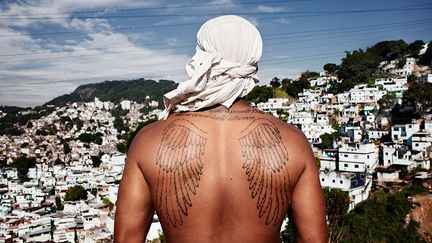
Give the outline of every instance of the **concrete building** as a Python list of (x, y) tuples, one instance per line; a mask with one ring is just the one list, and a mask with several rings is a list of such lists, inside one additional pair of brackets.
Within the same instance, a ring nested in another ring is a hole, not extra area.
[(320, 169), (324, 171), (331, 171), (354, 172), (366, 172), (371, 174), (376, 167), (378, 162), (378, 150), (374, 144), (362, 144), (357, 143), (353, 144), (343, 144), (341, 148), (335, 149), (328, 149), (324, 150), (322, 155), (320, 159), (321, 164)]

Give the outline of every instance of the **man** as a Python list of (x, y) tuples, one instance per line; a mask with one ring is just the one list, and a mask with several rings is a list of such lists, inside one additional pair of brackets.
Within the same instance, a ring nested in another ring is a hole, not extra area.
[(171, 242), (279, 242), (280, 226), (288, 213), (295, 226), (298, 242), (328, 242), (326, 226), (324, 203), (314, 156), (307, 141), (301, 131), (274, 117), (252, 108), (241, 98), (251, 91), (257, 81), (257, 63), (261, 57), (262, 41), (258, 30), (249, 22), (239, 16), (222, 16), (206, 22), (198, 33), (197, 52), (186, 66), (190, 79), (180, 84), (177, 89), (163, 96), (166, 109), (160, 116), (162, 120), (147, 126), (141, 130), (134, 140), (129, 150), (123, 177), (120, 186), (115, 221), (115, 242), (143, 242), (148, 231), (155, 211), (159, 217), (166, 239)]

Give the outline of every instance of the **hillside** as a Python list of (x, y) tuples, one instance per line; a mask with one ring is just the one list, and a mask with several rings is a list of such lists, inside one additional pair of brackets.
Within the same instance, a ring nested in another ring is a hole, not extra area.
[(178, 84), (173, 81), (165, 80), (159, 80), (158, 82), (154, 80), (149, 80), (143, 79), (131, 80), (127, 81), (123, 80), (110, 81), (106, 81), (99, 83), (94, 83), (82, 85), (76, 88), (76, 90), (69, 94), (62, 95), (53, 99), (44, 105), (51, 105), (60, 106), (72, 102), (83, 102), (90, 101), (97, 97), (102, 101), (110, 101), (117, 103), (125, 99), (140, 102), (144, 102), (147, 95), (152, 100), (158, 100), (162, 109), (162, 95), (176, 88)]

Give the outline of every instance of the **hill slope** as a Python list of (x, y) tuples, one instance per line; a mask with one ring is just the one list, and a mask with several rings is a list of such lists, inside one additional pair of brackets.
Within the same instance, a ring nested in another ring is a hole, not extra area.
[(132, 80), (126, 81), (122, 80), (116, 81), (105, 81), (100, 83), (96, 83), (81, 85), (74, 91), (72, 93), (63, 95), (55, 98), (45, 104), (46, 105), (54, 105), (58, 106), (73, 102), (81, 102), (92, 101), (96, 96), (102, 101), (111, 101), (117, 103), (125, 99), (139, 102), (143, 102), (148, 95), (150, 99), (159, 101), (160, 106), (162, 106), (162, 95), (176, 88), (178, 84), (173, 81), (165, 80), (159, 80), (158, 82), (153, 80), (138, 79), (136, 80)]

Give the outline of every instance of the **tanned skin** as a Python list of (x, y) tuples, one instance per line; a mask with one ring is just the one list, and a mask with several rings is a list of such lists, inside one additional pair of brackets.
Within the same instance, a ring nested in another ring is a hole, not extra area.
[(122, 180), (120, 184), (115, 220), (115, 242), (144, 242), (155, 211), (159, 217), (167, 242), (278, 242), (282, 222), (287, 213), (295, 226), (298, 242), (328, 242), (323, 195), (314, 156), (307, 140), (300, 130), (270, 115), (252, 108), (245, 101), (239, 100), (229, 110), (221, 106), (197, 112), (172, 113), (166, 121), (158, 121), (143, 128), (135, 138), (129, 150)]

